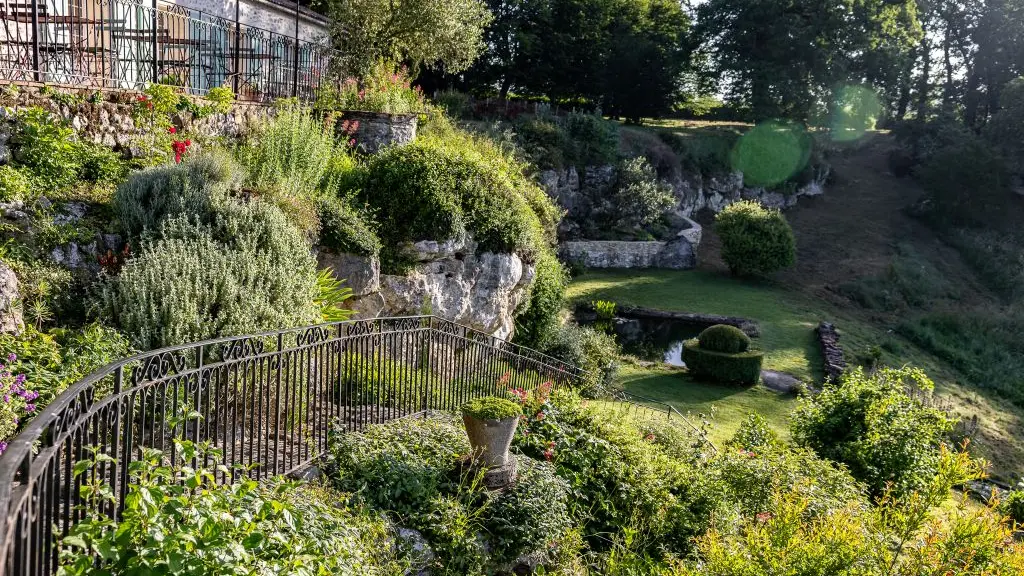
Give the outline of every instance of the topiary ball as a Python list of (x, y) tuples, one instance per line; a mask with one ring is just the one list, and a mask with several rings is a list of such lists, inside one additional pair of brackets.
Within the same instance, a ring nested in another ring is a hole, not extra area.
[(733, 326), (718, 324), (710, 327), (701, 332), (698, 339), (701, 348), (710, 351), (734, 354), (747, 351), (751, 343), (750, 338), (741, 330)]

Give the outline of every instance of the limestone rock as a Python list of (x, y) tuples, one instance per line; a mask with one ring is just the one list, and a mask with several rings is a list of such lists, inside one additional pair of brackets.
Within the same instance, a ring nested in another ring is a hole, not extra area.
[(388, 305), (383, 296), (380, 292), (375, 292), (362, 296), (352, 298), (348, 303), (349, 307), (354, 311), (354, 319), (368, 319), (375, 318), (382, 315)]
[(421, 264), (404, 276), (381, 275), (381, 291), (388, 315), (417, 314), (428, 308), (437, 316), (463, 324), (503, 339), (510, 336), (514, 329), (513, 314), (527, 292), (522, 280), (527, 268), (516, 254), (483, 253), (479, 255), (463, 255), (462, 259), (452, 257)]
[(322, 268), (330, 269), (336, 278), (345, 281), (345, 285), (352, 290), (354, 296), (363, 296), (378, 291), (380, 287), (380, 260), (376, 257), (342, 253), (338, 254), (325, 250), (320, 250), (317, 255), (318, 265)]
[(13, 270), (0, 260), (0, 334), (19, 334), (24, 328), (23, 316), (20, 306), (20, 291), (19, 282)]
[(684, 238), (680, 237), (669, 242), (665, 243), (657, 255), (654, 262), (655, 267), (680, 270), (692, 269), (696, 267), (696, 256), (693, 244)]
[(702, 226), (687, 216), (683, 216), (682, 218), (686, 225), (676, 235), (684, 239), (694, 246), (698, 246), (702, 239)]
[(468, 238), (450, 239), (445, 241), (425, 240), (403, 246), (402, 251), (404, 255), (417, 262), (428, 262), (440, 259), (465, 256), (463, 255), (475, 253), (477, 245), (473, 240)]

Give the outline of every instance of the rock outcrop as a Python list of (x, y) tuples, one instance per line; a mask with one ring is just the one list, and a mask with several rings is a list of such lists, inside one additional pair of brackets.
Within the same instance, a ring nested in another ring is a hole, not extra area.
[(526, 295), (535, 273), (533, 265), (524, 263), (518, 255), (492, 252), (475, 253), (476, 244), (470, 241), (454, 241), (444, 242), (424, 241), (404, 247), (404, 251), (416, 264), (404, 275), (381, 274), (377, 258), (320, 253), (321, 266), (330, 267), (339, 279), (344, 278), (357, 294), (351, 301), (358, 318), (370, 318), (383, 315), (419, 314), (428, 311), (438, 316), (502, 338), (510, 337), (514, 330), (514, 312)]
[[(791, 194), (744, 186), (744, 174), (736, 172), (705, 176), (698, 173), (678, 173), (666, 180), (671, 187), (678, 203), (674, 211), (678, 217), (690, 217), (705, 208), (716, 214), (729, 205), (740, 200), (756, 200), (771, 208), (785, 209), (796, 205), (800, 197), (818, 196), (823, 193), (823, 184), (829, 176), (828, 169), (823, 169), (814, 180), (798, 188)], [(575, 167), (559, 170), (546, 170), (538, 174), (538, 181), (548, 194), (566, 210), (567, 216), (560, 230), (565, 237), (575, 238), (579, 222), (585, 222), (615, 180), (615, 166), (593, 166), (585, 168), (582, 178)]]
[(0, 334), (19, 334), (24, 328), (23, 316), (20, 306), (20, 296), (19, 283), (16, 275), (13, 270), (0, 260)]

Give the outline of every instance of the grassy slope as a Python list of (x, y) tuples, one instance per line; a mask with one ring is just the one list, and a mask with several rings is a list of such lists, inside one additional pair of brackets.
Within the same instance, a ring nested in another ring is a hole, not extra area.
[[(820, 356), (814, 341), (813, 328), (820, 319), (837, 323), (848, 360), (853, 362), (872, 346), (882, 346), (882, 362), (894, 365), (907, 363), (923, 367), (936, 382), (939, 394), (949, 400), (960, 417), (978, 416), (980, 423), (975, 449), (994, 463), (992, 475), (1008, 480), (1024, 475), (1024, 414), (1009, 403), (963, 383), (961, 374), (891, 331), (901, 316), (864, 310), (840, 294), (837, 287), (861, 278), (887, 274), (899, 245), (909, 245), (937, 274), (959, 288), (956, 304), (968, 313), (973, 307), (990, 305), (991, 296), (953, 250), (940, 242), (925, 228), (901, 211), (921, 194), (911, 181), (896, 179), (887, 173), (884, 151), (889, 139), (878, 136), (861, 148), (834, 157), (837, 178), (824, 197), (801, 200), (801, 205), (787, 213), (798, 240), (798, 264), (769, 283), (754, 284), (729, 277), (718, 257), (718, 241), (711, 229), (706, 227), (698, 271), (592, 271), (572, 281), (569, 296), (575, 300), (601, 299), (666, 309), (747, 316), (759, 322), (763, 333), (758, 344), (767, 351), (766, 367), (805, 377), (820, 377)], [(665, 371), (630, 369), (624, 370), (623, 381), (632, 391), (675, 403), (681, 409), (702, 410), (715, 391), (674, 386)], [(725, 437), (748, 407), (764, 409), (776, 428), (785, 427), (784, 411), (767, 400), (771, 393), (759, 398), (759, 387), (740, 394), (724, 395), (713, 401), (719, 409), (716, 437)]]

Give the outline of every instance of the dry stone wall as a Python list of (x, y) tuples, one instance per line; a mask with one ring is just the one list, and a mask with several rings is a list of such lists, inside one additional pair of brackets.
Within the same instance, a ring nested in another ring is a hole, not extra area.
[[(0, 95), (0, 120), (8, 119), (16, 110), (34, 107), (43, 108), (67, 120), (83, 139), (127, 151), (137, 139), (145, 134), (146, 125), (137, 126), (132, 113), (135, 107), (138, 92), (96, 92), (92, 90), (61, 91), (82, 100), (99, 95), (103, 100), (96, 102), (62, 103), (52, 97), (52, 91), (41, 86), (28, 85)], [(198, 119), (186, 112), (175, 114), (171, 121), (183, 131), (210, 137), (222, 136), (235, 137), (249, 133), (256, 124), (267, 119), (273, 112), (273, 108), (262, 104), (235, 102), (227, 114), (210, 114)], [(10, 157), (4, 141), (0, 151), (0, 157)]]

